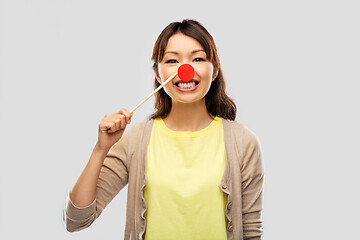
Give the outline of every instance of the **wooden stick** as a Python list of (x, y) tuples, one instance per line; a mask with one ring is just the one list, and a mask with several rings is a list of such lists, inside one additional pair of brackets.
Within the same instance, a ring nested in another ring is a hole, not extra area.
[(166, 84), (172, 80), (177, 74), (177, 72), (175, 73), (171, 76), (156, 89), (150, 94), (141, 102), (135, 107), (129, 112), (132, 113), (146, 101), (153, 95), (157, 92)]

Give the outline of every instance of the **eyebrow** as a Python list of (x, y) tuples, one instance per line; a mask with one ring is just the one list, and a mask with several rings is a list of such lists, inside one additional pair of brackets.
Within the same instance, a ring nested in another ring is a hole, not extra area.
[[(164, 54), (164, 55), (169, 54), (173, 54), (178, 55), (179, 53), (175, 51), (166, 51)], [(193, 54), (199, 52), (203, 52), (207, 53), (202, 49), (198, 49), (191, 52)]]

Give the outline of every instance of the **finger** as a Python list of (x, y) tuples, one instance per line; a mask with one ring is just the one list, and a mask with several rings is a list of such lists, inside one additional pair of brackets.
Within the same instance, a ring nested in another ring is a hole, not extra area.
[(120, 118), (120, 127), (121, 129), (125, 129), (126, 127), (126, 123), (127, 125), (126, 121), (126, 117), (123, 115), (121, 115)]
[(99, 128), (101, 131), (105, 131), (109, 130), (112, 126), (112, 122), (106, 121), (101, 121), (100, 125), (99, 123)]
[(118, 131), (119, 129), (118, 130), (115, 122), (112, 122), (111, 125), (110, 132), (113, 133)]
[[(113, 118), (112, 119), (112, 120), (117, 121), (118, 121), (120, 124), (122, 120), (124, 121), (125, 125), (130, 123), (131, 119), (126, 117), (125, 115), (119, 114), (114, 114)], [(122, 128), (124, 128), (123, 124), (122, 126), (121, 124)]]
[(103, 119), (100, 124), (100, 127), (104, 130), (108, 130), (112, 128), (114, 130), (118, 130), (120, 127), (120, 119), (115, 118), (111, 119), (109, 116), (107, 119)]
[(126, 116), (122, 115), (115, 116), (114, 115), (108, 118), (109, 119), (104, 120), (104, 122), (108, 122), (108, 125), (110, 126), (110, 130), (109, 128), (108, 132), (115, 132), (120, 130), (124, 130), (126, 127), (126, 122), (125, 117)]
[(127, 109), (123, 108), (116, 113), (116, 114), (120, 114), (124, 115), (126, 119), (126, 123), (129, 124), (131, 123), (131, 120), (133, 113), (130, 113)]
[(114, 123), (113, 127), (114, 131), (118, 131), (120, 127), (120, 120), (119, 119), (115, 119), (111, 121)]
[(126, 119), (124, 115), (120, 114), (113, 114), (110, 118), (106, 120), (112, 122), (115, 122), (117, 129), (124, 129), (126, 126)]

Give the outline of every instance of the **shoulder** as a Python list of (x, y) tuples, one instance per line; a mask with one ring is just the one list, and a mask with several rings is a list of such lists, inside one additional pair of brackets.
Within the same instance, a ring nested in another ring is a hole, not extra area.
[(153, 123), (153, 119), (148, 119), (141, 122), (136, 123), (133, 125), (128, 129), (128, 133), (133, 134), (142, 133), (148, 131), (150, 131)]
[(245, 150), (246, 152), (246, 149), (253, 148), (260, 148), (260, 142), (258, 137), (255, 133), (254, 131), (244, 124), (235, 120), (223, 119), (224, 133), (227, 133), (227, 138), (233, 140), (231, 141), (235, 142), (240, 148), (243, 155)]
[(128, 126), (119, 141), (114, 144), (110, 150), (109, 153), (113, 154), (117, 154), (121, 152), (129, 152), (134, 151), (136, 147), (140, 144), (138, 143), (143, 143), (144, 136), (149, 136), (151, 131), (153, 120), (146, 120), (141, 122), (133, 124), (132, 126)]
[(222, 118), (223, 122), (224, 128), (226, 128), (236, 135), (238, 137), (243, 137), (247, 139), (256, 139), (258, 138), (254, 131), (244, 124), (235, 120), (223, 119)]
[(128, 127), (124, 133), (123, 139), (124, 138), (128, 139), (128, 141), (133, 142), (139, 142), (145, 135), (145, 137), (149, 137), (150, 135), (153, 123), (153, 119), (149, 119), (133, 124), (132, 126), (128, 126)]

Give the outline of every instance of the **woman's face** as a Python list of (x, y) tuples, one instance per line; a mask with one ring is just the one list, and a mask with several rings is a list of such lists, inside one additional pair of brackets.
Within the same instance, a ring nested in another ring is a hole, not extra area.
[(162, 61), (158, 63), (158, 73), (156, 73), (156, 78), (160, 84), (163, 82), (176, 72), (181, 65), (186, 63), (191, 65), (195, 71), (195, 75), (193, 79), (187, 83), (180, 80), (180, 79), (177, 75), (171, 82), (167, 83), (164, 87), (165, 92), (172, 98), (173, 103), (179, 102), (184, 103), (192, 103), (202, 101), (210, 88), (212, 82), (216, 77), (213, 73), (213, 64), (206, 58), (206, 53), (200, 43), (196, 40), (188, 36), (181, 33), (177, 33), (169, 38), (165, 51), (164, 57)]

